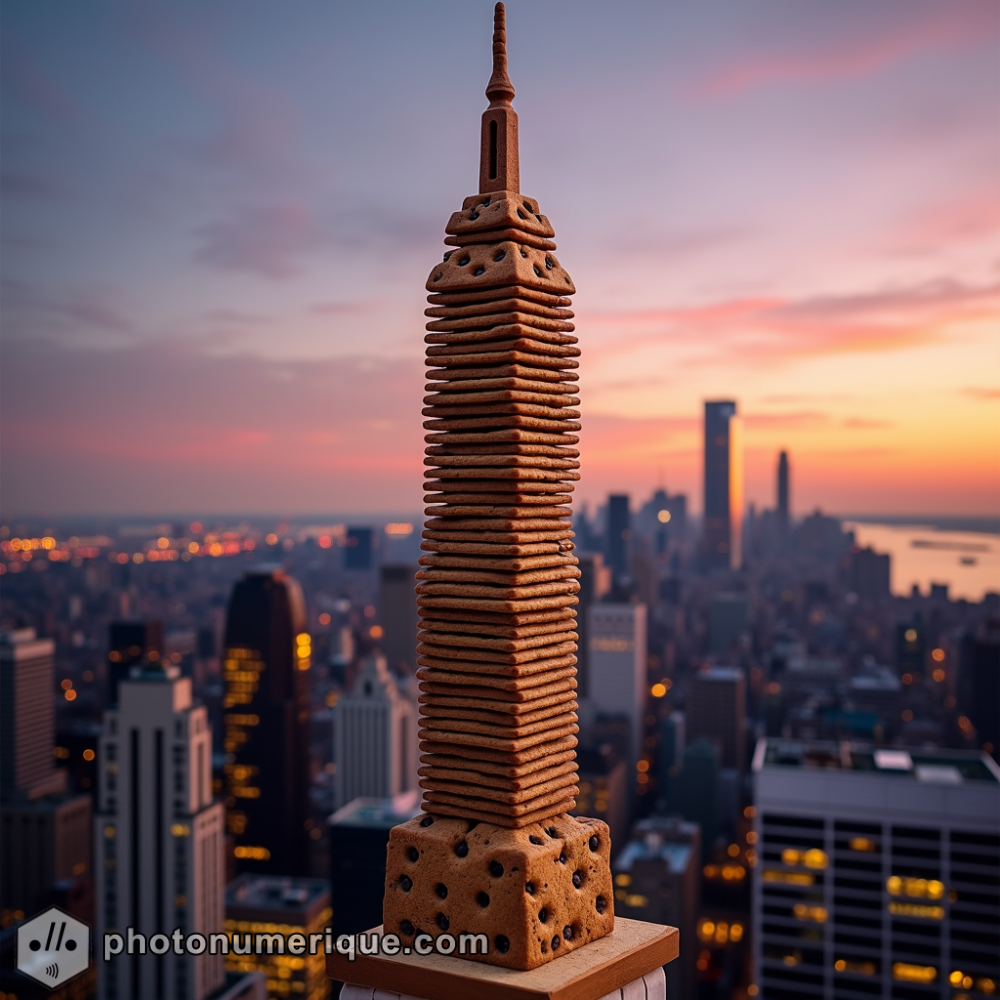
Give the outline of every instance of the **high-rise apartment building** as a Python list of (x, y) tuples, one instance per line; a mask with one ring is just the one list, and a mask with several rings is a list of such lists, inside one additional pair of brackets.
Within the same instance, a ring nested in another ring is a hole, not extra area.
[(386, 879), (388, 841), (391, 828), (412, 819), (422, 811), (419, 791), (415, 789), (389, 798), (355, 798), (328, 818), (330, 857), (330, 876), (334, 907), (333, 936), (364, 932), (382, 922), (382, 900)]
[(696, 964), (699, 950), (696, 927), (700, 900), (701, 860), (701, 832), (698, 825), (673, 818), (652, 817), (635, 823), (631, 839), (616, 852), (613, 865), (616, 915), (676, 927), (680, 930), (680, 953), (678, 959), (666, 965), (667, 997), (682, 1000), (698, 997)]
[(577, 625), (579, 635), (577, 672), (579, 698), (589, 698), (590, 657), (589, 646), (589, 607), (600, 600), (611, 590), (611, 572), (599, 552), (583, 553), (579, 558), (580, 583)]
[(753, 935), (758, 996), (770, 1000), (851, 1000), (874, 996), (896, 1000), (952, 1000), (993, 996), (1000, 986), (1000, 768), (984, 754), (935, 750), (874, 749), (842, 743), (812, 744), (764, 738), (758, 742), (753, 762), (759, 865), (753, 883)]
[(92, 807), (90, 795), (66, 793), (66, 772), (55, 769), (54, 641), (38, 638), (33, 628), (22, 628), (0, 634), (0, 867), (0, 901), (3, 927), (31, 916), (51, 902), (76, 899), (82, 906), (74, 915), (91, 921), (91, 841)]
[(18, 796), (32, 800), (50, 792), (59, 792), (65, 789), (65, 775), (54, 767), (55, 721), (54, 703), (55, 681), (54, 672), (55, 642), (49, 638), (38, 638), (33, 628), (21, 628), (0, 634), (0, 792), (5, 800)]
[(734, 644), (738, 642), (749, 626), (748, 609), (748, 596), (744, 593), (733, 593), (721, 592), (713, 595), (709, 604), (708, 629), (709, 651), (713, 654), (723, 654)]
[(589, 673), (589, 701), (596, 712), (603, 715), (627, 717), (630, 728), (629, 747), (630, 765), (634, 768), (639, 758), (642, 745), (646, 699), (647, 649), (647, 607), (643, 604), (598, 603), (591, 605), (588, 613)]
[(698, 672), (692, 679), (689, 687), (686, 717), (687, 737), (690, 742), (702, 738), (716, 745), (719, 751), (721, 768), (733, 768), (742, 773), (744, 767), (745, 715), (746, 695), (744, 671), (740, 668), (717, 666)]
[(739, 569), (742, 564), (743, 494), (743, 470), (741, 426), (735, 401), (706, 401), (704, 415), (704, 516), (701, 544), (702, 566), (706, 569)]
[(629, 543), (631, 532), (631, 519), (628, 495), (617, 495), (613, 494), (608, 497), (606, 537), (606, 557), (613, 576), (616, 580), (629, 574)]
[[(98, 753), (101, 766), (95, 833), (97, 941), (107, 932), (126, 934), (129, 927), (147, 936), (169, 934), (177, 927), (184, 935), (221, 933), (223, 924), (224, 850), (224, 810), (212, 800), (211, 733), (206, 707), (193, 704), (190, 678), (181, 677), (178, 667), (149, 664), (134, 667), (130, 678), (119, 685), (119, 704), (105, 713), (105, 728)], [(109, 963), (99, 963), (99, 994), (102, 1000), (182, 1000), (202, 1000), (224, 982), (223, 957), (206, 951), (199, 955), (148, 952), (144, 954), (122, 954)]]
[(403, 564), (386, 564), (381, 567), (379, 595), (379, 620), (383, 630), (380, 646), (389, 664), (395, 668), (411, 669), (416, 662), (417, 626), (418, 619), (415, 588), (417, 570), (415, 566)]
[(891, 576), (891, 558), (889, 554), (880, 554), (870, 547), (865, 547), (852, 552), (850, 567), (852, 589), (862, 601), (876, 601), (886, 599), (890, 596)]
[(308, 746), (309, 700), (307, 673), (311, 666), (311, 638), (306, 629), (305, 603), (298, 583), (281, 570), (249, 571), (234, 587), (228, 608), (224, 644), (223, 738), (227, 828), (233, 839), (238, 869), (292, 876), (309, 874), (310, 842), (306, 824), (309, 819), (309, 765)]
[(344, 568), (350, 570), (371, 570), (373, 562), (373, 530), (368, 527), (349, 527), (345, 536)]
[(107, 661), (108, 704), (118, 703), (118, 688), (121, 681), (129, 678), (131, 668), (148, 660), (157, 661), (164, 654), (164, 633), (162, 621), (117, 621), (110, 624), (109, 631), (109, 645)]
[(339, 809), (356, 798), (385, 798), (415, 788), (417, 784), (418, 730), (415, 705), (400, 692), (382, 654), (375, 653), (364, 660), (350, 692), (341, 695), (336, 706), (334, 761), (336, 768), (336, 808)]
[(255, 940), (257, 934), (282, 935), (277, 944), (242, 955), (231, 950), (225, 962), (232, 973), (245, 973), (251, 969), (265, 976), (268, 998), (298, 997), (302, 1000), (323, 1000), (330, 996), (331, 981), (326, 977), (324, 949), (320, 948), (314, 953), (307, 948), (299, 958), (285, 950), (285, 945), (291, 935), (300, 934), (308, 943), (310, 934), (324, 934), (331, 921), (330, 890), (326, 882), (318, 879), (269, 876), (245, 873), (225, 887), (225, 931), (241, 942), (249, 934)]

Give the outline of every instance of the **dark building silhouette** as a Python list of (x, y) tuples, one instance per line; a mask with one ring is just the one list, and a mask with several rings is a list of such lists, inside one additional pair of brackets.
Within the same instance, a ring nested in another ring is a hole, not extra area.
[(350, 570), (371, 570), (373, 562), (373, 532), (371, 528), (359, 527), (348, 528), (345, 541), (344, 568)]
[(70, 906), (77, 917), (90, 921), (92, 901), (90, 846), (92, 808), (90, 795), (66, 793), (66, 772), (55, 767), (54, 640), (37, 637), (33, 628), (21, 628), (0, 634), (0, 890), (4, 924), (29, 917), (53, 901)]
[(164, 636), (163, 623), (159, 621), (112, 622), (109, 628), (108, 676), (108, 703), (113, 705), (119, 701), (118, 687), (122, 680), (128, 679), (132, 667), (149, 660), (157, 661), (164, 651)]
[(703, 738), (695, 740), (685, 748), (680, 772), (670, 778), (668, 799), (670, 812), (682, 815), (685, 819), (698, 824), (701, 828), (702, 840), (706, 847), (713, 843), (720, 830), (720, 766), (718, 749), (709, 740)]
[(305, 605), (299, 584), (279, 569), (250, 571), (234, 587), (228, 608), (224, 644), (224, 735), (227, 829), (233, 840), (238, 869), (246, 871), (294, 876), (309, 875), (310, 841), (307, 828), (309, 767), (308, 744), (309, 704), (307, 673), (311, 665), (311, 641), (306, 629)]
[(890, 596), (891, 560), (890, 554), (881, 554), (868, 547), (853, 552), (851, 558), (851, 587), (860, 599), (868, 601), (876, 601)]
[(704, 416), (704, 518), (701, 545), (701, 561), (704, 569), (738, 569), (742, 563), (743, 493), (742, 456), (739, 419), (736, 414), (736, 403), (732, 401), (706, 401)]
[(577, 629), (579, 633), (577, 675), (579, 696), (588, 698), (590, 691), (589, 685), (590, 669), (589, 634), (587, 624), (590, 606), (604, 597), (611, 589), (610, 568), (606, 566), (600, 552), (580, 555), (579, 567), (581, 572), (578, 610)]
[(380, 577), (379, 606), (379, 617), (383, 630), (380, 646), (390, 667), (397, 669), (404, 665), (406, 669), (412, 668), (416, 661), (417, 623), (418, 619), (415, 588), (417, 568), (412, 565), (382, 565)]
[(790, 524), (790, 472), (788, 454), (784, 450), (779, 453), (777, 472), (777, 488), (776, 517), (779, 540), (783, 544), (787, 541)]
[(960, 648), (958, 691), (960, 708), (969, 718), (976, 730), (978, 744), (996, 759), (1000, 759), (1000, 621), (993, 619), (976, 634), (968, 634), (963, 637)]
[(629, 569), (628, 553), (631, 524), (629, 508), (629, 497), (625, 495), (610, 495), (608, 500), (606, 542), (606, 555), (612, 574), (615, 579), (628, 575)]
[(926, 642), (925, 629), (919, 619), (909, 623), (900, 623), (896, 626), (895, 645), (897, 672), (901, 675), (908, 673), (922, 676), (926, 660)]
[(382, 923), (382, 898), (385, 886), (389, 832), (392, 827), (409, 820), (420, 813), (419, 795), (416, 791), (389, 798), (356, 798), (328, 818), (331, 863), (330, 874), (334, 914), (332, 926), (334, 936), (359, 933)]

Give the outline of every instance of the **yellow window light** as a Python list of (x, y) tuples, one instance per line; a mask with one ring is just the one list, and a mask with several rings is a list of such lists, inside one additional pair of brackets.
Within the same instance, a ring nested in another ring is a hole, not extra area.
[(813, 885), (815, 881), (815, 876), (809, 873), (789, 872), (773, 869), (764, 869), (762, 873), (763, 882), (777, 882), (794, 885), (807, 886)]
[(812, 906), (801, 903), (796, 903), (793, 908), (793, 914), (797, 920), (820, 923), (826, 923), (828, 918), (828, 912), (825, 907), (817, 906)]
[(862, 837), (854, 837), (849, 842), (849, 847), (851, 851), (866, 852), (875, 852), (877, 849), (875, 842), (868, 838)]
[(626, 887), (632, 884), (632, 877), (626, 873), (621, 873), (615, 876), (615, 883), (617, 886)]
[(937, 900), (944, 898), (945, 886), (941, 881), (892, 875), (888, 878), (886, 884), (887, 891), (892, 895), (897, 896), (903, 895), (913, 898), (923, 898)]
[(892, 967), (893, 979), (906, 982), (925, 983), (932, 983), (937, 977), (937, 968), (901, 962), (895, 962)]

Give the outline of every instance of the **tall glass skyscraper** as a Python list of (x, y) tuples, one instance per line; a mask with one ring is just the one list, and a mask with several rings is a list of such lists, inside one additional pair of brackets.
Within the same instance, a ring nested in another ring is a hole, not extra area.
[(704, 517), (701, 547), (701, 561), (704, 569), (739, 569), (742, 564), (743, 474), (741, 426), (735, 401), (706, 401), (704, 421)]
[(299, 584), (280, 569), (251, 571), (234, 586), (227, 614), (224, 647), (224, 727), (226, 826), (234, 841), (239, 870), (304, 877), (309, 874), (308, 743), (309, 705), (307, 674), (311, 665), (311, 640), (306, 628), (305, 604)]

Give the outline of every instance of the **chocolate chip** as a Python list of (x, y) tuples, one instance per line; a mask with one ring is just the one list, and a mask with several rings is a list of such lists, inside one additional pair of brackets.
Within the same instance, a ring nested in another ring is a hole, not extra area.
[(527, 218), (525, 214), (521, 209), (517, 209), (517, 217), (523, 220)]
[(595, 903), (596, 909), (599, 914), (603, 914), (605, 912), (607, 904), (605, 897), (601, 896), (597, 896)]
[(555, 839), (558, 835), (555, 827), (551, 826), (545, 830), (549, 837)]
[(422, 827), (428, 827), (434, 823), (434, 818), (431, 816), (426, 816), (421, 820), (420, 825)]
[(484, 267), (481, 266), (474, 270), (474, 276), (481, 276), (485, 271)]
[(408, 936), (412, 936), (415, 931), (414, 925), (408, 920), (404, 919), (400, 925), (400, 929), (403, 935)]
[(442, 913), (438, 915), (436, 922), (440, 930), (447, 931), (450, 923), (448, 917)]
[(578, 870), (573, 873), (572, 880), (574, 887), (578, 889), (580, 888), (583, 882), (583, 871)]
[(560, 937), (557, 935), (552, 938), (551, 946), (554, 950), (558, 949), (561, 943)]
[(479, 215), (478, 211), (473, 210), (469, 215), (469, 219), (472, 220), (478, 219)]
[(568, 925), (563, 928), (563, 937), (568, 941), (573, 939), (574, 933), (572, 926)]
[(490, 897), (486, 892), (480, 891), (477, 895), (476, 899), (481, 908), (485, 908), (489, 906), (490, 902)]
[(466, 256), (458, 261), (458, 266), (463, 267), (467, 265), (470, 261), (472, 257)]
[(404, 875), (400, 880), (400, 886), (404, 892), (409, 892), (411, 889), (413, 884), (411, 879)]
[(530, 843), (537, 845), (542, 845), (543, 841), (539, 838), (533, 835), (532, 834), (529, 838)]
[(539, 921), (543, 923), (547, 922), (547, 916), (548, 918), (547, 910), (544, 906), (538, 913), (538, 917)]
[(448, 896), (448, 890), (447, 886), (442, 883), (438, 883), (434, 890), (439, 898), (444, 899)]
[(496, 261), (500, 261), (504, 259), (506, 255), (506, 251), (500, 250), (494, 255), (493, 260)]
[(495, 939), (495, 946), (498, 952), (505, 954), (510, 950), (510, 941), (505, 935), (498, 935)]
[(546, 256), (544, 261), (546, 269), (552, 269), (556, 266), (552, 258), (548, 256)]
[(525, 891), (530, 895), (534, 895), (535, 891), (535, 885), (531, 882), (527, 882), (525, 886)]
[(566, 864), (568, 859), (564, 853), (561, 853), (557, 860), (562, 864)]
[(493, 877), (498, 878), (504, 874), (504, 868), (502, 864), (495, 860), (490, 862), (489, 867), (490, 872)]
[(419, 852), (416, 848), (411, 846), (407, 851), (407, 855), (408, 859), (412, 862), (416, 862), (419, 858)]
[(462, 841), (455, 846), (455, 852), (458, 857), (463, 858), (467, 856), (469, 852), (468, 842)]
[(591, 851), (596, 851), (599, 846), (599, 838), (595, 835), (590, 837), (589, 843), (589, 847)]
[(542, 275), (542, 271), (536, 263), (533, 267), (533, 270), (536, 276), (541, 277)]

